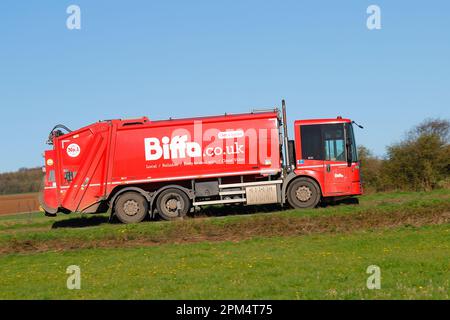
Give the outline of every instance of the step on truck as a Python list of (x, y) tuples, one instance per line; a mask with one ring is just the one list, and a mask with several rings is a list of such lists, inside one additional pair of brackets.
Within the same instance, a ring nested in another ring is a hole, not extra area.
[(295, 208), (314, 208), (322, 201), (354, 197), (362, 194), (359, 165), (352, 120), (340, 117), (325, 119), (295, 120), (293, 130), (295, 139), (289, 140), (285, 104), (283, 99), (282, 109), (258, 110), (248, 113), (153, 121), (146, 117), (134, 119), (100, 121), (72, 132), (63, 125), (56, 126), (51, 132), (47, 143), (53, 147), (45, 152), (44, 183), (41, 195), (41, 205), (47, 215), (54, 216), (59, 212), (101, 213), (109, 211), (123, 223), (137, 223), (148, 217), (169, 220), (180, 218), (199, 207), (230, 204), (251, 205), (278, 204)]

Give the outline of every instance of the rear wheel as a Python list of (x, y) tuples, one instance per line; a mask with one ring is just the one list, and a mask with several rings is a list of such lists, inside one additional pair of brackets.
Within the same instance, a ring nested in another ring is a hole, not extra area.
[(312, 208), (316, 207), (319, 202), (321, 195), (320, 189), (316, 182), (310, 179), (306, 178), (298, 178), (291, 183), (288, 188), (287, 193), (287, 199), (289, 204), (294, 208)]
[(186, 215), (190, 208), (190, 201), (187, 195), (182, 191), (178, 189), (174, 188), (170, 188), (165, 190), (161, 192), (156, 201), (157, 210), (161, 218), (165, 220), (174, 220), (182, 217)]
[(121, 222), (126, 223), (136, 223), (140, 222), (145, 218), (148, 213), (149, 206), (148, 202), (146, 198), (140, 194), (135, 192), (127, 192), (121, 195), (120, 195), (116, 202), (115, 207), (115, 213), (117, 217)]

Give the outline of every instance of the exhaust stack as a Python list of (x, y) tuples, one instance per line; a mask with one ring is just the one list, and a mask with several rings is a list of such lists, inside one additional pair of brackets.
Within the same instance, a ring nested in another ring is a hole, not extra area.
[(288, 144), (289, 140), (288, 135), (287, 123), (286, 106), (284, 98), (282, 101), (282, 109), (284, 137), (285, 160), (285, 168), (287, 173), (291, 172), (292, 167), (291, 169), (289, 150)]

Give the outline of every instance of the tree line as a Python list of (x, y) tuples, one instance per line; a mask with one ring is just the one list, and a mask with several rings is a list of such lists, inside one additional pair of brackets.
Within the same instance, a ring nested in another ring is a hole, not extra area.
[(12, 194), (25, 193), (38, 192), (41, 186), (43, 177), (44, 175), (41, 168), (33, 168), (29, 169), (25, 168), (21, 168), (16, 172), (4, 173), (0, 174), (0, 195)]
[(363, 185), (366, 191), (373, 192), (397, 190), (426, 191), (438, 188), (450, 188), (450, 121), (443, 119), (426, 119), (421, 123), (409, 130), (401, 141), (388, 146), (386, 150), (386, 156), (382, 158), (375, 156), (368, 148), (361, 146), (358, 148), (360, 160)]

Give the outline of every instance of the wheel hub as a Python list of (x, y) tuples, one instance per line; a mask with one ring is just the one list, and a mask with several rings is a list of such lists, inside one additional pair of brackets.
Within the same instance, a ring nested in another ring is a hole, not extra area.
[(177, 199), (171, 198), (173, 199), (169, 199), (166, 203), (166, 207), (168, 210), (173, 212), (177, 210), (178, 206), (178, 202)]
[(124, 211), (128, 216), (132, 216), (136, 215), (139, 211), (139, 207), (138, 203), (134, 200), (129, 200), (125, 202), (123, 207)]
[(312, 193), (312, 191), (306, 186), (300, 186), (296, 191), (296, 195), (297, 199), (303, 202), (305, 202), (311, 199)]

